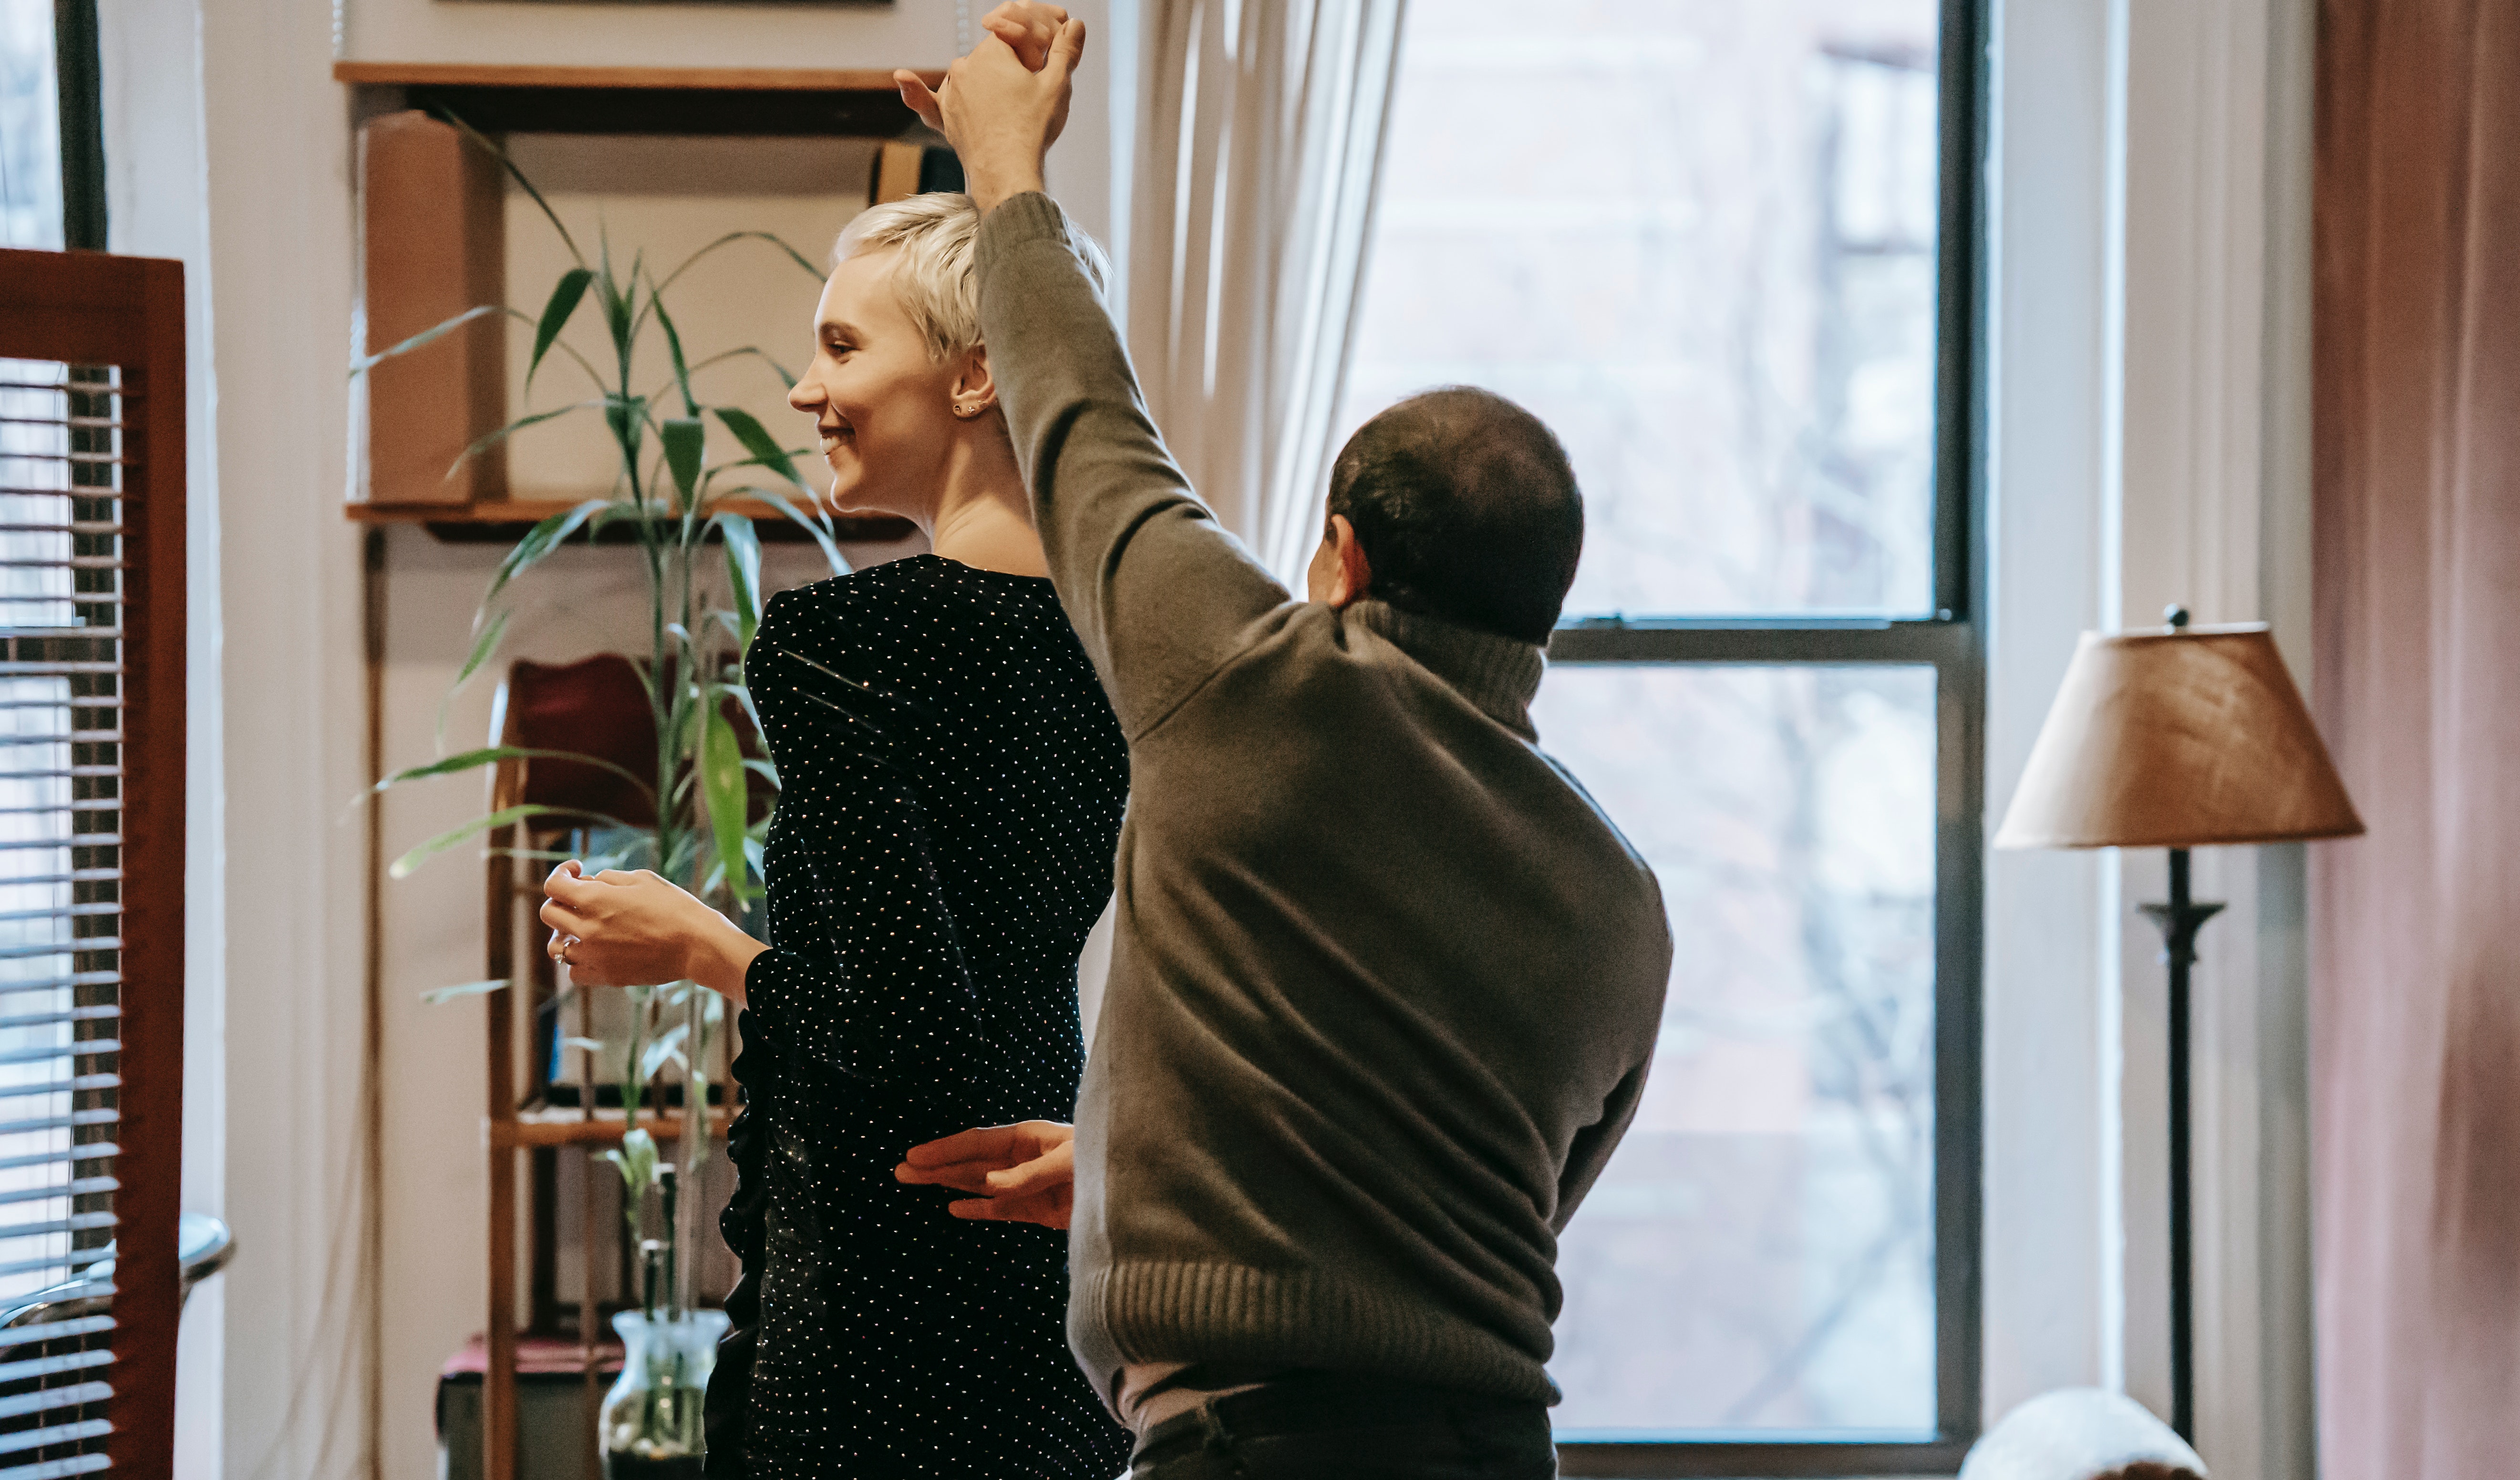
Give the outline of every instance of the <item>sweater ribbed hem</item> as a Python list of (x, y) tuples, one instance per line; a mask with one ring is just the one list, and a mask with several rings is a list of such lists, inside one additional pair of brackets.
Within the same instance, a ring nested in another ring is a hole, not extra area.
[(1107, 1388), (1114, 1373), (1129, 1363), (1192, 1362), (1371, 1373), (1523, 1401), (1554, 1404), (1560, 1396), (1540, 1361), (1490, 1330), (1390, 1292), (1313, 1271), (1270, 1271), (1229, 1264), (1127, 1262), (1085, 1273), (1072, 1291), (1069, 1320), (1071, 1345), (1097, 1388)]

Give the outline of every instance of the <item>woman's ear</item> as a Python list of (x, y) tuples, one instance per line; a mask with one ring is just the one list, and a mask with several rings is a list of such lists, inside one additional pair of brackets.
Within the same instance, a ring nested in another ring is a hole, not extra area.
[(997, 392), (984, 346), (974, 346), (967, 355), (950, 392), (953, 414), (968, 421), (981, 416), (997, 404)]

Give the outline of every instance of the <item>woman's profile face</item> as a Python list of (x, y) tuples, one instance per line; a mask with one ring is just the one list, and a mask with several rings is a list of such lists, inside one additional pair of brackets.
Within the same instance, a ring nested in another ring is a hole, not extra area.
[(889, 279), (897, 253), (887, 250), (850, 257), (833, 268), (818, 304), (814, 359), (788, 396), (792, 407), (816, 419), (823, 458), (834, 475), (826, 503), (835, 512), (892, 514), (927, 523), (944, 479), (946, 459), (960, 424), (952, 412), (952, 393), (964, 367), (959, 357), (940, 365), (930, 359), (926, 342), (896, 297)]

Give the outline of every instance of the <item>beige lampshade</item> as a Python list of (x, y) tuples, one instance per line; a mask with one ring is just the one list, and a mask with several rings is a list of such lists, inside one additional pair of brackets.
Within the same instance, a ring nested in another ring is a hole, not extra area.
[(1998, 848), (2184, 847), (2352, 835), (2364, 830), (2266, 626), (2252, 625), (2084, 635), (1995, 841)]

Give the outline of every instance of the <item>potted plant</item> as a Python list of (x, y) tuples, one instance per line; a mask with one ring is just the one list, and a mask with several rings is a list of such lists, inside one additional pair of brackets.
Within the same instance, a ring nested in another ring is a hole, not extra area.
[[(797, 471), (796, 457), (742, 408), (702, 404), (693, 390), (693, 372), (742, 357), (757, 360), (789, 387), (794, 378), (751, 345), (689, 361), (665, 294), (697, 260), (743, 243), (776, 252), (820, 283), (823, 275), (796, 248), (764, 232), (730, 232), (659, 278), (640, 254), (621, 272), (605, 238), (591, 260), (538, 190), (495, 143), (449, 115), (471, 142), (494, 154), (558, 234), (572, 259), (536, 313), (483, 304), (351, 365), (353, 377), (481, 317), (514, 317), (534, 329), (525, 390), (555, 349), (588, 380), (592, 394), (560, 407), (528, 412), (471, 444), (457, 464), (544, 422), (600, 414), (617, 455), (613, 487), (535, 525), (505, 555), (475, 613), (473, 643), (453, 689), (467, 686), (500, 650), (512, 617), (511, 586), (571, 539), (622, 528), (648, 580), (647, 650), (632, 655), (649, 698), (657, 742), (652, 770), (640, 774), (598, 756), (490, 744), (389, 775), (376, 790), (537, 758), (577, 761), (623, 775), (653, 804), (654, 825), (540, 804), (501, 807), (418, 844), (390, 866), (398, 879), (435, 856), (496, 830), (565, 823), (580, 830), (587, 870), (651, 867), (737, 917), (759, 895), (766, 821), (749, 818), (754, 777), (776, 791), (776, 768), (743, 736), (759, 729), (742, 667), (762, 612), (760, 537), (738, 499), (758, 499), (807, 531), (837, 575), (848, 570), (830, 520)], [(607, 1155), (623, 1176), (625, 1233), (646, 1252), (641, 1306), (614, 1318), (626, 1343), (624, 1376), (605, 1404), (602, 1430), (608, 1476), (699, 1474), (698, 1398), (725, 1316), (693, 1308), (694, 1260), (681, 1258), (689, 1215), (675, 1189), (698, 1175), (708, 1154), (708, 1050), (724, 1022), (724, 1000), (686, 981), (628, 988), (629, 1029), (618, 1049), (625, 1136)], [(679, 1178), (637, 1118), (669, 1064), (684, 1072), (684, 1143)], [(601, 366), (560, 338), (590, 301), (607, 334)], [(662, 1189), (663, 1240), (644, 1239), (643, 1214), (651, 1187)], [(491, 979), (428, 993), (438, 1001), (503, 989), (509, 982)], [(709, 462), (710, 421), (733, 439), (740, 456)], [(564, 855), (518, 848), (518, 856), (549, 864)], [(570, 1046), (605, 1054), (608, 1045), (568, 1039)]]

